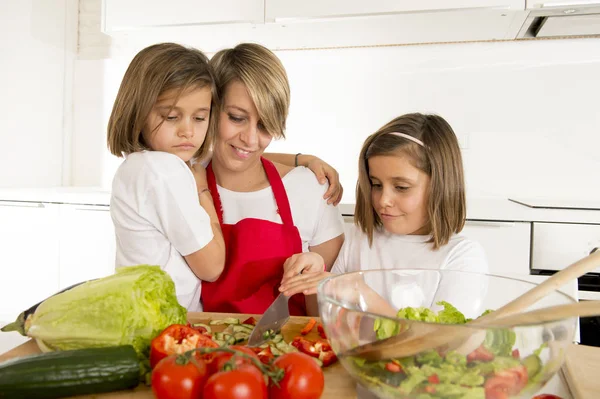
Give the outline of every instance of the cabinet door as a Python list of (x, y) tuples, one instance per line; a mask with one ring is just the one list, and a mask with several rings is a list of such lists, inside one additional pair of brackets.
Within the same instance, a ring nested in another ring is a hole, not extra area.
[(336, 18), (370, 16), (390, 14), (429, 11), (442, 11), (463, 9), (494, 8), (523, 10), (525, 6), (524, 0), (373, 0), (369, 1), (359, 0), (332, 0), (328, 1), (314, 0), (299, 1), (295, 0), (266, 0), (265, 17), (266, 22), (283, 22), (293, 19), (313, 19)]
[(172, 0), (168, 2), (153, 0), (104, 0), (102, 16), (103, 20), (103, 32), (110, 32), (143, 28), (212, 24), (249, 23), (264, 23), (264, 0), (222, 0), (218, 1), (196, 0)]
[(59, 277), (58, 266), (59, 262), (58, 247), (58, 235), (56, 229), (58, 218), (58, 205), (41, 203), (11, 202), (0, 201), (0, 253), (1, 259), (0, 268), (2, 275), (0, 279), (0, 321), (13, 321), (19, 313), (58, 291), (59, 286), (58, 281)]
[(600, 5), (600, 0), (593, 1), (587, 0), (530, 0), (526, 0), (526, 8), (529, 9), (539, 8), (556, 7), (561, 7), (563, 8), (572, 6), (575, 9), (583, 7), (587, 7), (591, 6)]
[(462, 233), (471, 239), (480, 243), (485, 250), (489, 265), (490, 273), (500, 275), (511, 274), (530, 275), (530, 249), (531, 223), (527, 222), (470, 221), (468, 219)]
[(61, 289), (82, 281), (103, 277), (112, 274), (115, 268), (115, 238), (114, 229), (108, 206), (61, 205), (60, 214), (60, 272), (59, 284)]
[[(561, 270), (580, 259), (595, 251), (600, 250), (600, 225), (571, 224), (567, 223), (542, 223), (534, 222), (533, 227), (532, 252), (532, 269), (541, 270)], [(595, 270), (596, 273), (600, 273), (600, 267)]]

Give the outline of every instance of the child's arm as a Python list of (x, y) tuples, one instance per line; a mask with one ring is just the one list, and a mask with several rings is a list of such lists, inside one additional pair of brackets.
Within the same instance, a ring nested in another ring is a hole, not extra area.
[(262, 155), (271, 162), (280, 163), (289, 166), (303, 166), (309, 168), (316, 176), (320, 184), (324, 184), (328, 180), (330, 185), (323, 197), (330, 204), (337, 205), (341, 200), (343, 193), (343, 188), (340, 182), (338, 172), (330, 165), (316, 156), (303, 154), (266, 153)]
[(201, 280), (210, 281), (216, 281), (224, 269), (225, 257), (225, 246), (223, 237), (218, 218), (210, 192), (208, 190), (206, 180), (206, 171), (200, 164), (196, 164), (192, 169), (197, 186), (200, 205), (204, 208), (209, 217), (213, 234), (213, 238), (209, 243), (199, 250), (184, 257), (186, 261), (192, 270)]

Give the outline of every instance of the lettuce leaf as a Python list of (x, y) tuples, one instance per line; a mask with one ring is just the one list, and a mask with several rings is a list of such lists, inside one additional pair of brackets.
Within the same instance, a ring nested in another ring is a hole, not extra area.
[(141, 265), (117, 269), (114, 275), (85, 283), (72, 289), (49, 298), (43, 302), (26, 322), (25, 331), (27, 335), (38, 340), (50, 350), (63, 350), (123, 345), (131, 344), (141, 358), (148, 357), (150, 341), (169, 325), (186, 323), (187, 310), (179, 304), (175, 295), (175, 286), (169, 275), (156, 266)]

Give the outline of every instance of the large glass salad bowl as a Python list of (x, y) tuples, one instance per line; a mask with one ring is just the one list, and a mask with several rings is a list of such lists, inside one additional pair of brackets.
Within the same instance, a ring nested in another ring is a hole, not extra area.
[[(318, 289), (318, 297), (322, 321), (334, 350), (347, 371), (359, 383), (380, 398), (423, 399), (445, 398), (486, 399), (529, 398), (557, 373), (563, 362), (566, 346), (573, 341), (577, 323), (576, 317), (543, 324), (520, 325), (509, 328), (469, 326), (468, 322), (511, 301), (533, 287), (534, 283), (506, 277), (455, 271), (417, 269), (376, 270), (343, 274), (331, 277), (321, 283)], [(375, 360), (348, 353), (359, 346), (400, 334), (408, 334), (435, 328), (442, 328), (446, 324), (458, 324), (472, 335), (481, 335), (481, 343), (469, 349), (447, 345), (430, 348), (413, 356), (398, 358), (393, 357)], [(552, 292), (527, 310), (576, 302), (572, 298), (559, 292)]]

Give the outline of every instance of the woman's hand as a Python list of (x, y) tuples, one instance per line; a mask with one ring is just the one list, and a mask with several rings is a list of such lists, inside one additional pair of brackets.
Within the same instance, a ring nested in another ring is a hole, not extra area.
[(325, 270), (325, 263), (322, 256), (315, 252), (308, 252), (304, 253), (295, 254), (286, 260), (283, 266), (284, 270), (282, 281), (282, 285), (286, 283), (286, 281), (300, 274), (311, 274), (322, 272)]
[(343, 188), (340, 182), (338, 171), (324, 161), (317, 157), (313, 156), (300, 155), (300, 157), (310, 157), (304, 164), (315, 174), (320, 184), (324, 184), (328, 179), (329, 183), (329, 187), (323, 197), (328, 202), (326, 203), (336, 205), (341, 201), (343, 193)]
[(320, 282), (333, 274), (329, 272), (322, 272), (315, 273), (299, 274), (287, 280), (280, 286), (279, 290), (287, 296), (291, 296), (298, 293), (302, 293), (305, 295), (312, 295), (317, 293), (317, 288)]

